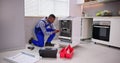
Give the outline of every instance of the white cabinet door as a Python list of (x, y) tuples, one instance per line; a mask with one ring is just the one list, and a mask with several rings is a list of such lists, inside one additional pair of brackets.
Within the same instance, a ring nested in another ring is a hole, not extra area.
[(91, 18), (82, 18), (82, 24), (81, 35), (81, 39), (87, 39), (92, 37), (92, 27), (93, 19)]
[(77, 4), (83, 4), (84, 2), (84, 0), (77, 0)]
[(110, 19), (112, 20), (111, 23), (110, 38), (110, 44), (114, 46), (120, 47), (120, 19)]

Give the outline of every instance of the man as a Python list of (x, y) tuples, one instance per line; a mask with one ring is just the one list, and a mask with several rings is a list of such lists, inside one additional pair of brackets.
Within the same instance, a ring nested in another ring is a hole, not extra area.
[(56, 30), (53, 24), (55, 20), (56, 17), (54, 16), (56, 15), (50, 14), (48, 18), (47, 17), (41, 20), (37, 23), (35, 27), (34, 32), (36, 36), (37, 40), (31, 39), (30, 39), (29, 43), (31, 44), (32, 43), (37, 46), (42, 47), (44, 46), (44, 38), (46, 35), (50, 35), (49, 36), (45, 44), (45, 46), (54, 46), (54, 44), (51, 44), (51, 42), (55, 36), (55, 34), (59, 32), (59, 30)]

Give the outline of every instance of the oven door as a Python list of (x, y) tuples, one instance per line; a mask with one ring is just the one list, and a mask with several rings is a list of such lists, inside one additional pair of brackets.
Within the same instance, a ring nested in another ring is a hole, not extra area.
[(96, 39), (100, 40), (109, 41), (110, 31), (110, 26), (102, 25), (93, 25), (93, 38)]

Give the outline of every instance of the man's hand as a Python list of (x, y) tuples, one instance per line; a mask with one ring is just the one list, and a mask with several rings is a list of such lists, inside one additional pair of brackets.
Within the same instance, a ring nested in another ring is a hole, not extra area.
[(55, 30), (54, 33), (56, 33), (60, 32), (60, 30)]

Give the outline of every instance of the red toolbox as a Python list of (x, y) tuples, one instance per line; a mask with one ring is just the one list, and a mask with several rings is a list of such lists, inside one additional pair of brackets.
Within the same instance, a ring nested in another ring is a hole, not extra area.
[(72, 58), (74, 51), (74, 50), (69, 44), (68, 46), (61, 49), (60, 52), (60, 58)]

